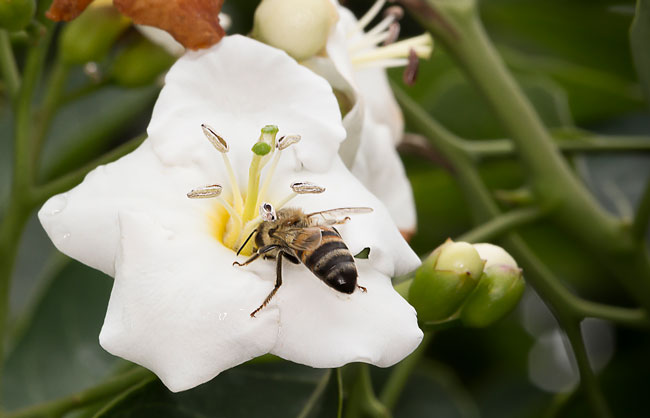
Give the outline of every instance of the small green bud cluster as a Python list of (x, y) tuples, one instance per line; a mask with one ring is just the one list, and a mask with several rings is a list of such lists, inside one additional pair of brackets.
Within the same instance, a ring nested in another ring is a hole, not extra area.
[(525, 285), (521, 270), (511, 256), (500, 247), (490, 244), (472, 244), (448, 240), (434, 251), (417, 271), (408, 295), (409, 302), (417, 309), (419, 320), (423, 323), (443, 323), (454, 320), (459, 320), (465, 325), (471, 327), (487, 327), (511, 311), (521, 298)]
[(78, 17), (72, 21), (66, 23), (59, 38), (59, 48), (61, 59), (65, 65), (84, 65), (88, 63), (103, 63), (106, 68), (106, 76), (112, 81), (119, 85), (126, 87), (137, 87), (149, 84), (153, 82), (174, 63), (175, 58), (159, 46), (141, 36), (122, 36), (132, 27), (132, 21), (121, 14), (116, 9), (109, 5), (90, 6)]

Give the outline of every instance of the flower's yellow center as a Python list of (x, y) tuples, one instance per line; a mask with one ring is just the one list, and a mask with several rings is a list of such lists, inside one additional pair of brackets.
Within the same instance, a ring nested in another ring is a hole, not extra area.
[[(299, 141), (300, 137), (296, 135), (282, 137), (276, 141), (278, 130), (276, 125), (268, 125), (262, 128), (260, 137), (251, 149), (253, 153), (249, 169), (247, 187), (244, 193), (240, 190), (238, 182), (227, 155), (229, 148), (227, 142), (210, 127), (203, 125), (204, 134), (217, 150), (222, 154), (228, 178), (230, 189), (226, 196), (221, 195), (222, 189), (221, 185), (213, 185), (195, 189), (188, 193), (189, 198), (217, 198), (217, 203), (210, 212), (209, 219), (213, 235), (225, 246), (235, 251), (239, 251), (241, 246), (262, 221), (258, 209), (263, 202), (269, 202), (268, 189), (279, 161), (282, 151), (289, 146)], [(281, 200), (273, 202), (275, 207), (279, 209), (299, 193), (319, 193), (321, 191), (305, 190), (304, 183), (296, 183), (292, 186), (293, 192)], [(250, 240), (240, 252), (245, 255), (253, 254), (254, 240)], [(295, 184), (299, 184), (303, 187), (294, 188)], [(263, 177), (262, 171), (268, 165)]]

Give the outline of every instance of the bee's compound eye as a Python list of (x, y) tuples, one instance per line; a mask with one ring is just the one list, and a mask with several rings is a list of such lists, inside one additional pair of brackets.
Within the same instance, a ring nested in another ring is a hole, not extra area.
[(264, 202), (260, 207), (260, 215), (263, 221), (274, 221), (277, 219), (275, 210), (271, 204)]

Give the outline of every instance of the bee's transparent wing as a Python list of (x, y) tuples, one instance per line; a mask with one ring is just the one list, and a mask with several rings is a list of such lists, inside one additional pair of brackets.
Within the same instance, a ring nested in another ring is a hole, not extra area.
[(369, 207), (345, 207), (310, 213), (305, 216), (317, 225), (324, 226), (329, 226), (343, 223), (350, 219), (348, 215), (370, 213), (374, 210)]
[(274, 232), (273, 235), (283, 241), (292, 249), (300, 251), (311, 251), (315, 249), (320, 245), (322, 238), (322, 230), (318, 227), (309, 227), (305, 228), (288, 228), (279, 230)]

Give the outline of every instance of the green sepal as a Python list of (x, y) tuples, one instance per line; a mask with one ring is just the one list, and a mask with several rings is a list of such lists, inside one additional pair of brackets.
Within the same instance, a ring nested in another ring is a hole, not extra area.
[(116, 9), (108, 7), (91, 7), (83, 12), (79, 17), (65, 25), (59, 39), (59, 52), (63, 61), (68, 64), (84, 64), (88, 62), (99, 62), (106, 56), (117, 39), (130, 25), (131, 21), (120, 14)]
[(448, 271), (433, 270), (422, 268), (417, 271), (409, 292), (409, 301), (414, 307), (418, 313), (418, 319), (423, 322), (436, 321), (444, 320), (454, 314), (460, 307), (478, 282), (477, 278), (468, 273), (460, 273)]
[(485, 269), (477, 286), (467, 299), (460, 313), (460, 319), (465, 326), (472, 327), (486, 327), (492, 324), (513, 310), (520, 300), (525, 288), (525, 283), (520, 269), (508, 266), (496, 265)]
[(30, 23), (34, 15), (36, 7), (36, 3), (35, 0), (0, 0), (0, 28), (5, 29), (10, 32), (22, 30)]
[(119, 52), (114, 61), (110, 71), (111, 78), (118, 84), (127, 87), (138, 87), (151, 84), (175, 62), (175, 58), (167, 52), (161, 47), (144, 38), (143, 37)]

